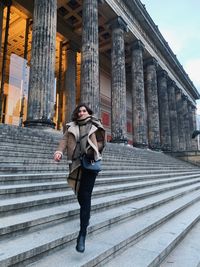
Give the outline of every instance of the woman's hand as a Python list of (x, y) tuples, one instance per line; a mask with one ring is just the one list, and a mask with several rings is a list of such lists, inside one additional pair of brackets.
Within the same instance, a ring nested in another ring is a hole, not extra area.
[(62, 156), (63, 155), (59, 152), (55, 152), (54, 155), (54, 160), (58, 162), (61, 160)]

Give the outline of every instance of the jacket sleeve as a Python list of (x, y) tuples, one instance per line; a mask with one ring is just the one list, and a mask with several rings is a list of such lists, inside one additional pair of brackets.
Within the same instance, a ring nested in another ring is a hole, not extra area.
[(106, 144), (106, 137), (105, 130), (100, 128), (99, 128), (96, 133), (96, 137), (98, 149), (101, 154)]
[(57, 146), (56, 152), (61, 152), (62, 154), (66, 151), (68, 142), (68, 131), (66, 130), (62, 138), (59, 143), (58, 148)]

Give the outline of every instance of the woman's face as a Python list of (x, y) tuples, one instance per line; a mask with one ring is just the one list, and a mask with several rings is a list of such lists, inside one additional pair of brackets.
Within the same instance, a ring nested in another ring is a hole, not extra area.
[(89, 115), (88, 111), (87, 110), (84, 106), (83, 106), (79, 108), (78, 117), (80, 119), (84, 119), (88, 117)]

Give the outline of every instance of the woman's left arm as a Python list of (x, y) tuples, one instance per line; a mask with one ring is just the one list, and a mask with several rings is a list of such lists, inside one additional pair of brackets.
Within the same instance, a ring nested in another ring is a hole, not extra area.
[(105, 146), (106, 142), (106, 137), (105, 130), (102, 129), (98, 129), (95, 134), (96, 136), (97, 145), (98, 149), (98, 150), (101, 154)]

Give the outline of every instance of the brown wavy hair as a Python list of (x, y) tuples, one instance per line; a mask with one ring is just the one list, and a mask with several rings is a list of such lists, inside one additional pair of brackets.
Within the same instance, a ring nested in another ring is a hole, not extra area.
[(81, 107), (85, 107), (89, 115), (93, 115), (93, 111), (84, 103), (80, 103), (75, 109), (73, 112), (71, 117), (72, 121), (77, 121), (78, 120), (78, 116), (79, 110)]

